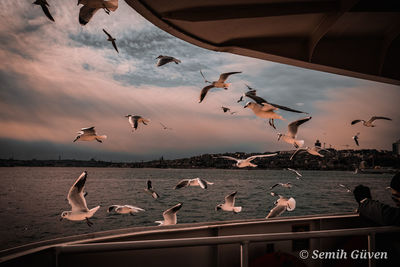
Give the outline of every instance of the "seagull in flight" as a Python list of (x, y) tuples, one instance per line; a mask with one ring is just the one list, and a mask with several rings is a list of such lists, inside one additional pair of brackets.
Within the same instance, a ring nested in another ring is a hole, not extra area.
[(298, 131), (298, 127), (304, 123), (310, 120), (313, 117), (307, 117), (291, 122), (288, 126), (288, 131), (286, 134), (278, 133), (278, 141), (281, 139), (286, 142), (293, 145), (296, 148), (298, 148), (304, 145), (304, 140), (297, 140), (296, 137)]
[(50, 6), (47, 2), (47, 0), (37, 0), (32, 4), (39, 5), (40, 5), (42, 9), (45, 14), (51, 21), (55, 22), (54, 18), (52, 16), (49, 11), (48, 6)]
[(147, 182), (147, 188), (144, 189), (144, 191), (151, 195), (154, 199), (155, 199), (159, 198), (159, 194), (155, 191), (154, 190), (152, 186), (152, 183), (149, 179)]
[(117, 48), (115, 40), (117, 40), (111, 36), (104, 28), (103, 31), (108, 37), (108, 38), (107, 40), (111, 42), (112, 42), (113, 47), (114, 47), (117, 52), (118, 53), (119, 53), (118, 48)]
[(359, 137), (358, 137), (360, 133), (358, 132), (357, 134), (352, 137), (352, 138), (355, 142), (358, 147), (359, 145), (359, 140), (358, 142)]
[(60, 222), (63, 218), (73, 221), (79, 221), (86, 220), (87, 225), (92, 227), (93, 223), (88, 220), (96, 213), (96, 212), (101, 206), (97, 206), (89, 210), (84, 196), (84, 188), (87, 177), (87, 171), (84, 171), (78, 178), (72, 186), (69, 191), (67, 197), (68, 201), (71, 206), (71, 211), (62, 211)]
[(355, 120), (354, 119), (351, 123), (351, 125), (353, 125), (357, 123), (362, 122), (364, 126), (369, 127), (373, 127), (377, 126), (373, 124), (374, 121), (379, 119), (388, 120), (392, 120), (391, 118), (379, 116), (374, 116), (372, 117), (367, 121), (359, 119)]
[(145, 211), (144, 209), (137, 207), (129, 205), (113, 205), (109, 206), (107, 211), (108, 213), (113, 211), (114, 209), (116, 213), (121, 214), (128, 214), (132, 215), (141, 211)]
[(292, 186), (293, 185), (289, 182), (287, 183), (277, 183), (270, 187), (269, 190), (270, 190), (276, 187), (277, 186), (281, 186), (285, 188), (291, 188)]
[(321, 157), (323, 157), (325, 156), (319, 153), (320, 151), (324, 151), (331, 152), (318, 146), (313, 146), (315, 147), (309, 148), (311, 147), (299, 148), (294, 152), (290, 158), (291, 161), (298, 153), (304, 152), (308, 152), (309, 154)]
[(171, 130), (173, 129), (166, 126), (162, 123), (160, 121), (160, 124), (163, 128), (165, 130)]
[(296, 179), (300, 179), (301, 176), (302, 178), (302, 174), (298, 171), (294, 169), (290, 168), (288, 168), (286, 169), (296, 174)]
[(217, 158), (223, 158), (235, 161), (237, 162), (232, 166), (235, 166), (241, 168), (248, 167), (248, 166), (252, 167), (256, 167), (258, 166), (252, 163), (251, 162), (251, 161), (257, 158), (268, 157), (275, 156), (278, 154), (276, 153), (272, 153), (274, 154), (270, 154), (258, 155), (252, 156), (245, 159), (238, 159), (233, 157), (227, 156), (220, 156)]
[(210, 182), (200, 178), (194, 178), (192, 179), (183, 179), (173, 188), (175, 189), (179, 189), (184, 187), (195, 186), (199, 186), (203, 189), (207, 189), (207, 185), (211, 185), (215, 183)]
[(216, 211), (222, 210), (225, 211), (231, 211), (235, 213), (235, 214), (241, 212), (242, 208), (243, 207), (236, 207), (234, 206), (235, 202), (235, 198), (237, 193), (237, 191), (235, 191), (225, 197), (225, 202), (222, 204), (218, 204), (215, 209), (216, 209)]
[(231, 109), (227, 107), (222, 106), (221, 109), (222, 109), (224, 113), (228, 112), (232, 115), (236, 113), (238, 112), (233, 111), (235, 112), (231, 112)]
[(95, 128), (94, 126), (92, 127), (86, 128), (82, 128), (81, 131), (78, 132), (78, 137), (77, 135), (73, 142), (80, 141), (91, 141), (95, 140), (101, 143), (103, 142), (101, 141), (107, 138), (107, 136), (105, 135), (97, 135), (97, 134), (94, 128)]
[(173, 225), (177, 224), (177, 212), (181, 209), (183, 204), (182, 203), (178, 203), (178, 204), (168, 209), (163, 212), (163, 216), (164, 220), (162, 221), (156, 221), (154, 222), (159, 223), (160, 227), (162, 225)]
[(158, 59), (156, 66), (159, 67), (166, 64), (171, 62), (175, 62), (175, 64), (177, 64), (181, 63), (181, 61), (173, 57), (169, 56), (166, 56), (160, 55), (155, 59)]
[(266, 219), (280, 216), (284, 211), (292, 211), (294, 210), (296, 206), (296, 202), (294, 198), (286, 198), (280, 195), (279, 194), (279, 198), (275, 203), (275, 207), (272, 209), (271, 209), (269, 213), (266, 217)]
[(212, 82), (207, 80), (204, 76), (201, 70), (200, 71), (200, 72), (206, 83), (210, 83), (211, 84), (205, 87), (201, 90), (199, 103), (201, 103), (207, 94), (209, 90), (215, 87), (216, 88), (224, 88), (226, 91), (231, 83), (225, 83), (225, 82), (228, 78), (231, 75), (240, 73), (242, 72), (234, 72), (222, 73), (220, 76), (218, 81), (214, 81)]
[(85, 25), (90, 21), (93, 16), (99, 9), (103, 9), (107, 14), (110, 14), (110, 11), (115, 11), (118, 7), (118, 0), (78, 0), (78, 5), (82, 4), (83, 5), (80, 9), (79, 16), (79, 21), (81, 25)]
[(250, 98), (256, 102), (248, 102), (244, 107), (244, 108), (249, 107), (253, 111), (256, 116), (269, 119), (269, 123), (275, 130), (276, 128), (274, 124), (274, 119), (279, 119), (284, 120), (284, 118), (275, 112), (276, 110), (280, 109), (292, 112), (308, 114), (308, 113), (280, 105), (276, 104), (270, 103), (264, 99), (256, 95), (256, 90), (255, 90), (247, 85), (246, 86), (248, 87), (249, 91), (244, 94), (245, 96)]
[(135, 130), (137, 130), (138, 126), (139, 123), (143, 123), (145, 125), (151, 121), (149, 120), (137, 115), (127, 115), (124, 117), (127, 117), (130, 124), (133, 129), (132, 128), (132, 133)]
[(346, 192), (351, 193), (352, 191), (350, 188), (345, 185), (341, 184), (339, 184), (339, 186), (347, 190), (346, 191)]

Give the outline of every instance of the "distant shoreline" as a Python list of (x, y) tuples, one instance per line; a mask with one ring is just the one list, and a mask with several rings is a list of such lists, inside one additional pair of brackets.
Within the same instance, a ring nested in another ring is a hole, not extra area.
[[(339, 150), (329, 149), (330, 153), (326, 153), (324, 157), (313, 156), (306, 153), (301, 154), (291, 161), (290, 157), (293, 151), (281, 151), (277, 156), (263, 159), (258, 159), (253, 162), (259, 166), (251, 169), (272, 169), (295, 168), (306, 170), (334, 170), (353, 171), (361, 166), (371, 173), (394, 172), (400, 169), (400, 156), (396, 155), (389, 151), (365, 150)], [(233, 161), (222, 159), (218, 156), (226, 155), (238, 158), (245, 158), (259, 153), (251, 153), (237, 152), (235, 153), (213, 154), (206, 154), (187, 158), (168, 160), (161, 158), (157, 160), (134, 162), (117, 162), (97, 160), (93, 159), (87, 160), (66, 159), (52, 160), (39, 160), (33, 159), (29, 160), (9, 159), (0, 159), (0, 167), (17, 167), (21, 166), (32, 167), (93, 167), (116, 168), (152, 168), (175, 169), (239, 169), (233, 165)]]

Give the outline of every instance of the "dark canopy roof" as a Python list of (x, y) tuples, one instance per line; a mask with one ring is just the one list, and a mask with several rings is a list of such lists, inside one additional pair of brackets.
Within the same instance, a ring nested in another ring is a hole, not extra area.
[(233, 53), (301, 67), (393, 84), (400, 84), (400, 1), (376, 0), (220, 0), (126, 0), (127, 3), (148, 20), (165, 31), (179, 38), (201, 47), (213, 50)]

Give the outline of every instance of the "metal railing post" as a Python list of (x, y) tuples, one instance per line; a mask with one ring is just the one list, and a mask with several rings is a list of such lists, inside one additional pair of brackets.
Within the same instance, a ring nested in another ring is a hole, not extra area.
[[(375, 250), (375, 233), (369, 233), (368, 236), (368, 252), (373, 253)], [(368, 261), (368, 266), (371, 267), (375, 267), (375, 261), (372, 256)]]
[(249, 241), (245, 241), (240, 243), (240, 261), (241, 259), (240, 266), (243, 267), (248, 267), (248, 257)]

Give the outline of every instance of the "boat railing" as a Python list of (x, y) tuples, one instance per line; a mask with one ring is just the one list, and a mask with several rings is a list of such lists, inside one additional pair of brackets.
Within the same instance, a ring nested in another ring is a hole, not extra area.
[[(375, 249), (375, 235), (378, 234), (400, 232), (400, 227), (390, 226), (384, 226), (382, 227), (374, 227), (328, 230), (322, 230), (302, 232), (291, 232), (277, 233), (255, 234), (203, 237), (183, 238), (172, 239), (150, 240), (112, 242), (77, 244), (63, 244), (54, 247), (56, 254), (55, 260), (56, 260), (55, 266), (58, 266), (59, 255), (84, 253), (124, 251), (163, 248), (184, 247), (205, 246), (229, 244), (238, 244), (240, 247), (240, 267), (248, 267), (249, 263), (249, 243), (276, 241), (282, 241), (300, 239), (317, 239), (333, 237), (354, 236), (368, 236), (368, 252), (373, 252)], [(375, 260), (371, 258), (367, 260), (370, 267), (375, 266)]]

